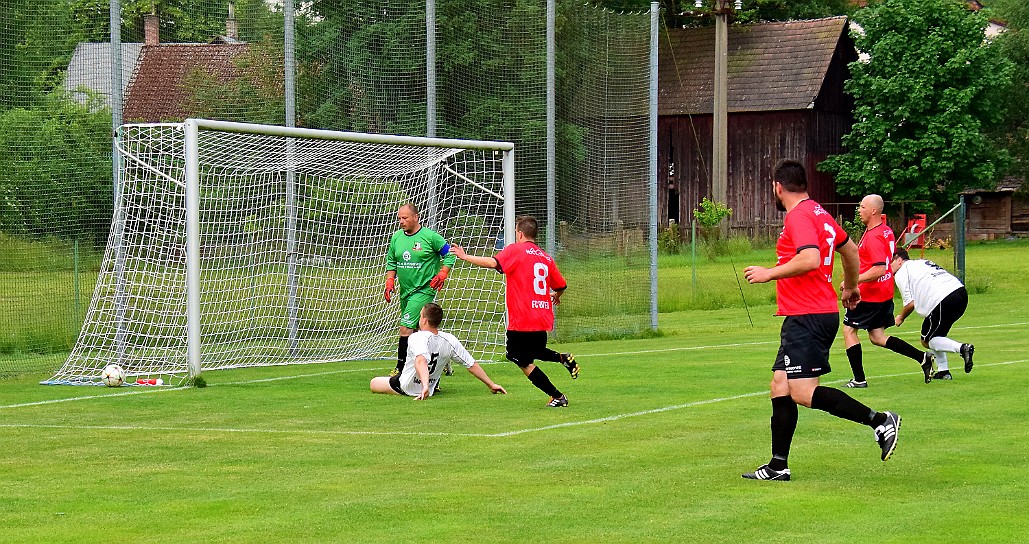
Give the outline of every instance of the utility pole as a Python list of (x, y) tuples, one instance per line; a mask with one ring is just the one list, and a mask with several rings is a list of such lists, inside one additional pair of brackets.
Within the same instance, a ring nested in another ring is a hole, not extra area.
[(727, 45), (728, 23), (728, 16), (731, 11), (728, 0), (716, 0), (715, 19), (715, 48), (713, 90), (713, 118), (712, 137), (713, 141), (712, 160), (712, 201), (723, 203), (728, 203), (727, 187), (728, 183), (727, 132), (727, 61), (728, 49)]

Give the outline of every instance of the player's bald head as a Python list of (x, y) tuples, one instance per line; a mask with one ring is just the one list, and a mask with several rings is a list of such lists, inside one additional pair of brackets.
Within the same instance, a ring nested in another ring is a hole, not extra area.
[(875, 194), (871, 194), (863, 197), (861, 204), (875, 213), (881, 213), (884, 207), (884, 202), (882, 196)]

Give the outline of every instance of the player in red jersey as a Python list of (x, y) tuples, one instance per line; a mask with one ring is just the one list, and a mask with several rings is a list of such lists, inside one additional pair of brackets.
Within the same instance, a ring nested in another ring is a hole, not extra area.
[(885, 222), (882, 213), (884, 203), (881, 196), (872, 194), (864, 197), (859, 205), (858, 214), (866, 229), (858, 245), (860, 266), (858, 282), (861, 300), (855, 308), (846, 310), (843, 321), (843, 335), (846, 352), (854, 377), (846, 385), (851, 388), (864, 388), (868, 386), (863, 367), (861, 344), (857, 333), (859, 329), (867, 330), (869, 339), (873, 344), (912, 358), (921, 366), (926, 384), (931, 381), (933, 358), (931, 352), (923, 352), (902, 339), (885, 335), (885, 329), (894, 325), (894, 279), (889, 266), (896, 248), (896, 240), (893, 232)]
[(781, 331), (781, 343), (774, 365), (770, 393), (772, 407), (771, 428), (772, 459), (753, 472), (743, 474), (743, 478), (788, 481), (791, 476), (787, 461), (798, 418), (798, 404), (872, 427), (884, 462), (895, 450), (901, 419), (896, 413), (873, 411), (841, 390), (819, 385), (819, 376), (831, 372), (828, 360), (830, 348), (839, 329), (839, 313), (832, 278), (834, 253), (838, 251), (843, 259), (844, 278), (841, 298), (848, 309), (855, 307), (860, 300), (857, 283), (859, 266), (858, 249), (846, 233), (819, 204), (808, 198), (805, 169), (797, 161), (782, 161), (775, 168), (772, 185), (778, 208), (786, 212), (783, 229), (777, 243), (777, 262), (775, 267), (748, 266), (744, 274), (749, 283), (776, 281), (777, 315), (785, 316)]
[(554, 326), (554, 309), (567, 286), (554, 260), (534, 242), (538, 229), (536, 219), (530, 216), (518, 216), (516, 220), (516, 243), (507, 246), (493, 257), (470, 256), (459, 246), (453, 246), (450, 251), (458, 258), (478, 266), (494, 269), (505, 275), (506, 283), (505, 295), (508, 320), (506, 348), (507, 358), (519, 366), (533, 384), (551, 397), (548, 407), (564, 407), (568, 405), (568, 398), (556, 388), (545, 373), (534, 364), (535, 360), (559, 362), (567, 369), (574, 380), (578, 377), (579, 367), (571, 353), (559, 353), (547, 347), (547, 334)]

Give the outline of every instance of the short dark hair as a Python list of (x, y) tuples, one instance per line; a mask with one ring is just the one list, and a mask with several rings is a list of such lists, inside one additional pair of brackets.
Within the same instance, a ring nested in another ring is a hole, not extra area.
[(786, 191), (793, 193), (802, 193), (807, 191), (807, 186), (806, 173), (803, 165), (796, 160), (786, 159), (779, 162), (775, 167), (773, 176), (773, 180), (781, 184)]
[(899, 247), (895, 249), (894, 255), (894, 259), (899, 258), (903, 260), (910, 260), (908, 251), (904, 247)]
[(516, 231), (521, 232), (527, 239), (535, 240), (538, 232), (538, 224), (536, 219), (530, 215), (522, 215), (517, 217), (515, 221), (516, 227)]
[(413, 215), (419, 215), (419, 211), (417, 207), (414, 203), (410, 202), (406, 202), (400, 206), (400, 209), (406, 208), (405, 207), (410, 209)]
[(443, 311), (440, 305), (434, 302), (430, 302), (423, 306), (424, 315), (430, 327), (438, 328), (441, 323), (443, 318)]

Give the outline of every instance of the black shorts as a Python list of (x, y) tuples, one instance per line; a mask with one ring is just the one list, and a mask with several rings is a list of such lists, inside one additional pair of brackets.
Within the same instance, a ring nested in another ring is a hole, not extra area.
[(400, 374), (389, 377), (389, 384), (392, 389), (399, 394), (405, 396), (410, 396), (402, 388), (400, 382)]
[(843, 321), (843, 325), (856, 329), (865, 330), (884, 329), (895, 325), (894, 314), (894, 303), (892, 299), (891, 300), (882, 302), (859, 302), (855, 309), (846, 311)]
[(926, 343), (934, 337), (946, 336), (955, 322), (964, 314), (968, 303), (968, 297), (966, 287), (960, 287), (951, 293), (938, 304), (923, 321), (921, 331), (921, 340)]
[(508, 330), (506, 334), (506, 357), (521, 368), (526, 368), (537, 360), (552, 361), (559, 361), (559, 354), (546, 347), (548, 336), (547, 331), (518, 331)]
[(772, 371), (781, 370), (786, 371), (788, 379), (817, 377), (832, 372), (828, 361), (830, 348), (834, 341), (839, 329), (839, 314), (806, 314), (808, 315), (787, 316), (781, 328), (781, 344)]

